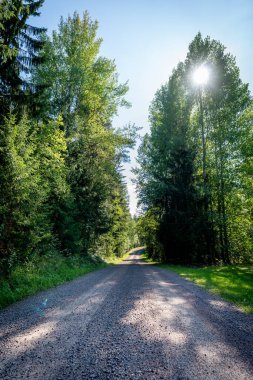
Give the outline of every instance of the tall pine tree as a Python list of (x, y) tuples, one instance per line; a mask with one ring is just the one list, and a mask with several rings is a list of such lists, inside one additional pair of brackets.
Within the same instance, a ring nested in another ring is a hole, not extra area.
[(34, 107), (36, 100), (36, 93), (38, 90), (31, 82), (29, 76), (34, 66), (37, 66), (42, 60), (40, 53), (43, 46), (43, 35), (47, 29), (32, 26), (28, 22), (29, 16), (37, 16), (41, 13), (37, 12), (45, 0), (2, 0), (0, 3), (0, 99), (1, 115), (8, 113), (12, 110), (17, 111), (24, 108), (25, 105), (29, 105), (29, 110)]

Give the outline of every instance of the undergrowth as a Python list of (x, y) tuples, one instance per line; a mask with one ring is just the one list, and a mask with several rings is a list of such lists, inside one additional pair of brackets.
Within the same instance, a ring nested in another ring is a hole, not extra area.
[(0, 309), (10, 304), (20, 300), (39, 291), (53, 287), (92, 271), (106, 267), (109, 264), (97, 257), (87, 257), (73, 256), (65, 257), (59, 254), (54, 254), (41, 257), (36, 257), (27, 264), (18, 266), (12, 271), (7, 279), (0, 279)]

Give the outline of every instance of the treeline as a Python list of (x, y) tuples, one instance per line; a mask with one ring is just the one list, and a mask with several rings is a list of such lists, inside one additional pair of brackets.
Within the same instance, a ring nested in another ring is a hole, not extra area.
[[(186, 60), (178, 64), (167, 83), (158, 90), (150, 107), (150, 116), (151, 132), (144, 137), (138, 156), (139, 167), (136, 171), (139, 196), (144, 212), (138, 223), (139, 234), (146, 245), (150, 256), (166, 261), (178, 263), (238, 263), (253, 260), (253, 111), (252, 100), (247, 84), (243, 83), (234, 57), (225, 51), (225, 47), (218, 41), (202, 37), (199, 32), (190, 45)], [(200, 74), (198, 86), (193, 80), (197, 68)], [(205, 80), (201, 75), (209, 76), (209, 80)]]
[(120, 106), (129, 106), (124, 97), (128, 89), (127, 84), (119, 84), (114, 62), (99, 55), (102, 40), (97, 37), (98, 22), (91, 20), (87, 12), (82, 19), (77, 13), (65, 20), (61, 19), (58, 29), (49, 37), (46, 33), (46, 29), (32, 26), (27, 22), (30, 16), (38, 16), (43, 1), (22, 0), (2, 0), (0, 6), (0, 189), (0, 255), (1, 275), (6, 274), (18, 264), (29, 261), (35, 255), (43, 255), (49, 252), (59, 252), (65, 255), (87, 255), (95, 253), (102, 256), (114, 255), (119, 256), (128, 249), (133, 242), (133, 222), (129, 214), (127, 191), (123, 179), (121, 165), (127, 158), (127, 150), (134, 145), (135, 133), (133, 126), (117, 130), (112, 127), (112, 120)]

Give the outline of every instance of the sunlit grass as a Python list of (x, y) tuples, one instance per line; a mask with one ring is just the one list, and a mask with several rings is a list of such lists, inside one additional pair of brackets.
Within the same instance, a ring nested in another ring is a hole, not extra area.
[(253, 266), (212, 266), (200, 268), (194, 268), (182, 266), (166, 265), (162, 265), (163, 268), (169, 269), (194, 282), (198, 285), (205, 287), (213, 293), (217, 294), (223, 298), (237, 305), (242, 311), (249, 313), (253, 312)]
[(119, 257), (113, 256), (104, 258), (104, 260), (105, 260), (107, 264), (114, 265), (118, 264), (124, 260), (129, 256), (132, 251), (130, 251), (124, 254), (124, 255)]
[[(243, 311), (249, 313), (253, 313), (253, 265), (227, 266), (209, 266), (197, 268), (193, 267), (175, 265), (159, 264), (163, 268), (172, 270), (188, 280), (192, 281), (198, 285), (206, 288), (211, 292), (220, 296), (224, 299), (233, 303)], [(158, 263), (150, 260), (148, 262), (156, 264)], [(147, 259), (144, 253), (143, 257), (146, 261)]]

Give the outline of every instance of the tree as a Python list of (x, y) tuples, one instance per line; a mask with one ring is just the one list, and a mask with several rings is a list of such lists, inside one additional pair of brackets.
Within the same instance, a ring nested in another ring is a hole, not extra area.
[(112, 128), (112, 118), (116, 113), (119, 106), (127, 105), (124, 96), (128, 88), (126, 84), (119, 84), (115, 63), (98, 55), (102, 40), (96, 36), (98, 26), (97, 22), (92, 21), (86, 11), (82, 19), (77, 13), (65, 20), (61, 19), (58, 30), (53, 33), (52, 40), (47, 39), (44, 50), (45, 62), (34, 71), (34, 80), (38, 85), (47, 86), (41, 101), (45, 106), (44, 117), (56, 118), (61, 113), (68, 142), (68, 179), (73, 197), (73, 203), (75, 219), (80, 228), (80, 245), (83, 253), (87, 253), (94, 245), (100, 235), (106, 233), (110, 228), (111, 213), (109, 204), (111, 200), (111, 194), (120, 187), (121, 180), (119, 174), (120, 163), (125, 159), (125, 152), (127, 148), (133, 145), (134, 135), (131, 131), (117, 131)]
[[(0, 125), (0, 261), (6, 275), (18, 264), (29, 262), (33, 256), (58, 251), (65, 255), (99, 253), (104, 256), (110, 253), (119, 256), (130, 246), (128, 234), (130, 230), (131, 220), (128, 208), (126, 188), (122, 175), (121, 164), (128, 156), (128, 149), (134, 145), (135, 129), (130, 126), (123, 129), (112, 128), (112, 119), (120, 105), (127, 105), (124, 96), (128, 88), (126, 84), (119, 84), (115, 65), (111, 60), (98, 56), (101, 40), (96, 37), (97, 23), (92, 21), (86, 12), (82, 20), (76, 13), (65, 21), (61, 20), (58, 31), (53, 33), (52, 40), (43, 35), (44, 28), (32, 28), (27, 23), (28, 15), (37, 15), (42, 1), (8, 1), (1, 2), (1, 26), (3, 34), (1, 82), (2, 104), (5, 108)], [(30, 94), (37, 95), (33, 104), (35, 108), (31, 113)], [(35, 92), (41, 87), (45, 91)], [(8, 73), (6, 64), (11, 69)]]
[[(158, 224), (156, 228), (156, 241), (162, 245), (163, 251), (162, 258), (167, 261), (188, 262), (194, 259), (200, 259), (199, 255), (201, 251), (205, 253), (201, 237), (200, 220), (203, 222), (197, 206), (201, 201), (198, 197), (194, 188), (193, 165), (195, 154), (194, 146), (188, 140), (190, 117), (190, 108), (191, 104), (184, 92), (184, 65), (180, 64), (171, 77), (168, 83), (157, 92), (150, 108), (151, 135), (145, 138), (139, 152), (140, 169), (136, 171), (139, 179), (139, 187), (141, 200), (149, 211), (156, 210), (152, 215), (156, 215), (156, 220)], [(153, 252), (157, 251), (153, 247)]]
[(42, 37), (47, 29), (35, 27), (27, 23), (29, 16), (39, 16), (39, 9), (45, 0), (10, 0), (2, 0), (0, 4), (0, 36), (1, 40), (0, 51), (0, 106), (2, 110), (1, 114), (6, 114), (12, 110), (18, 111), (26, 105), (29, 105), (29, 108), (35, 105), (36, 95), (38, 88), (30, 81), (29, 76), (34, 66), (37, 66), (43, 59), (40, 53), (43, 46), (43, 39)]
[[(150, 109), (151, 134), (144, 138), (139, 154), (140, 167), (137, 171), (140, 200), (146, 212), (155, 208), (158, 215), (157, 239), (162, 245), (165, 259), (170, 261), (199, 262), (214, 263), (220, 261), (228, 263), (249, 258), (252, 245), (252, 213), (252, 196), (248, 179), (245, 183), (245, 167), (250, 168), (249, 152), (252, 144), (245, 141), (251, 136), (252, 120), (252, 102), (247, 85), (242, 83), (234, 57), (225, 52), (225, 47), (218, 41), (212, 40), (208, 37), (203, 39), (200, 32), (190, 44), (186, 60), (178, 65), (167, 83), (157, 93)], [(194, 72), (201, 64), (209, 68), (211, 80), (201, 91), (193, 85), (192, 77)], [(237, 233), (241, 238), (237, 239)]]
[(165, 260), (164, 256), (163, 247), (159, 241), (158, 235), (159, 221), (160, 210), (155, 208), (147, 210), (143, 215), (138, 218), (136, 226), (137, 233), (141, 244), (146, 246), (147, 255), (152, 259)]
[[(205, 128), (204, 133), (205, 137), (206, 175), (205, 185), (208, 199), (206, 208), (209, 221), (212, 226), (213, 232), (217, 234), (216, 241), (216, 257), (226, 263), (231, 262), (231, 252), (234, 249), (230, 246), (229, 227), (233, 222), (229, 215), (229, 204), (235, 190), (234, 176), (237, 175), (235, 171), (236, 166), (243, 158), (240, 151), (240, 143), (245, 126), (238, 124), (239, 116), (243, 114), (251, 102), (250, 95), (247, 84), (242, 83), (240, 76), (239, 69), (236, 65), (235, 58), (225, 51), (225, 47), (218, 41), (212, 40), (208, 37), (203, 39), (200, 32), (190, 44), (186, 62), (186, 72), (192, 72), (193, 68), (200, 64), (204, 64), (209, 68), (211, 79), (202, 92), (202, 107), (203, 119)], [(196, 91), (191, 85), (188, 85), (188, 89), (193, 97)]]
[(53, 32), (52, 39), (47, 39), (44, 49), (45, 63), (36, 69), (34, 75), (34, 80), (37, 85), (48, 87), (43, 96), (43, 101), (47, 112), (46, 116), (55, 117), (61, 113), (68, 137), (75, 129), (75, 116), (81, 117), (84, 122), (103, 125), (105, 127), (110, 127), (112, 118), (117, 112), (119, 106), (128, 106), (124, 96), (128, 90), (127, 84), (122, 85), (118, 83), (118, 76), (114, 62), (106, 58), (99, 56), (99, 50), (102, 42), (102, 38), (97, 38), (98, 22), (92, 21), (87, 11), (82, 18), (76, 13), (65, 21), (62, 17), (61, 19), (58, 30)]
[(6, 273), (15, 265), (30, 259), (31, 254), (43, 252), (54, 246), (53, 232), (55, 223), (53, 217), (54, 207), (51, 202), (53, 198), (62, 199), (68, 195), (69, 189), (66, 179), (66, 169), (64, 155), (66, 151), (66, 142), (63, 133), (60, 129), (60, 121), (53, 121), (46, 124), (31, 122), (25, 115), (18, 123), (15, 116), (11, 115), (0, 128), (0, 157), (2, 164), (0, 174), (0, 213), (1, 217), (0, 224), (0, 260), (3, 268)]

